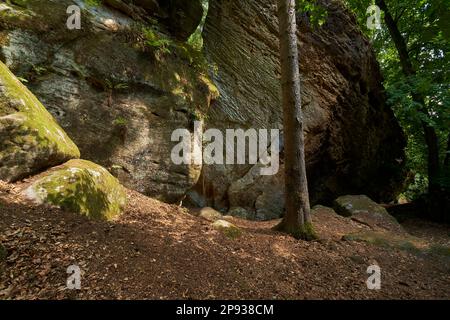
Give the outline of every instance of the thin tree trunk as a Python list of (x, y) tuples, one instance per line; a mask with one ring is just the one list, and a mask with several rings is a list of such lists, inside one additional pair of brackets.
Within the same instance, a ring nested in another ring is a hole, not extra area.
[[(406, 43), (398, 28), (397, 24), (393, 18), (384, 0), (376, 0), (377, 5), (384, 11), (384, 18), (390, 34), (398, 52), (403, 73), (407, 77), (416, 75), (416, 71), (413, 66), (408, 52)], [(439, 141), (435, 129), (426, 122), (421, 120), (421, 122), (428, 151), (428, 168), (429, 192), (433, 193), (439, 190), (439, 186), (436, 180), (439, 174), (440, 169), (439, 160)], [(419, 111), (427, 115), (428, 117), (428, 113), (425, 107), (425, 99), (420, 93), (411, 92), (413, 101), (421, 105), (422, 107)]]
[(301, 103), (299, 65), (298, 58), (295, 0), (278, 0), (278, 13), (280, 37), (280, 49), (282, 94), (284, 127), (285, 149), (285, 203), (286, 211), (283, 220), (277, 228), (282, 231), (286, 232), (293, 235), (297, 238), (308, 240), (315, 237), (312, 229), (310, 211), (310, 207), (306, 171), (303, 126), (303, 121)]
[(446, 169), (446, 170), (450, 170), (450, 132), (447, 139), (447, 143), (446, 156), (444, 161), (444, 165)]

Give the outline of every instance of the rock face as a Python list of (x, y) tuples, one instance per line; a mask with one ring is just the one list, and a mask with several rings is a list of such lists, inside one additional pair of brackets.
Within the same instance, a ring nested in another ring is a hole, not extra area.
[[(318, 1), (327, 8), (328, 14), (327, 22), (321, 27), (311, 28), (307, 16), (298, 15), (298, 39), (306, 140), (307, 165), (312, 203), (319, 201), (329, 203), (339, 194), (365, 193), (377, 200), (389, 200), (395, 194), (404, 157), (403, 148), (405, 144), (402, 132), (391, 110), (386, 106), (379, 68), (369, 43), (358, 29), (355, 19), (336, 1)], [(210, 110), (206, 127), (224, 130), (228, 128), (282, 129), (282, 122), (278, 44), (278, 27), (276, 11), (276, 1), (211, 0), (204, 32), (205, 48), (208, 60), (217, 66), (214, 81), (220, 92), (220, 97)], [(275, 177), (254, 176), (251, 166), (204, 166), (199, 184), (190, 193), (192, 200), (202, 206), (211, 206), (222, 211), (237, 207), (246, 210), (249, 217), (264, 219), (280, 216), (283, 212), (283, 165)]]
[(127, 198), (125, 191), (116, 178), (111, 175), (106, 169), (91, 162), (83, 160), (72, 160), (62, 165), (54, 168), (37, 177), (25, 191), (25, 195), (30, 199), (35, 201), (40, 204), (46, 203), (60, 207), (69, 211), (82, 214), (94, 219), (111, 220), (120, 215), (125, 207)]
[[(197, 182), (202, 166), (172, 164), (171, 151), (176, 142), (171, 141), (172, 131), (183, 127), (193, 132), (193, 121), (205, 113), (217, 92), (202, 70), (201, 63), (188, 47), (149, 23), (143, 21), (137, 6), (129, 7), (125, 1), (112, 1), (116, 6), (88, 6), (85, 1), (74, 1), (82, 8), (82, 30), (68, 30), (66, 26), (66, 8), (74, 2), (70, 0), (44, 1), (30, 0), (18, 5), (3, 5), (2, 9), (5, 13), (0, 20), (0, 58), (19, 76), (28, 80), (27, 85), (46, 106), (50, 112), (79, 147), (83, 158), (98, 163), (114, 173), (124, 185), (145, 194), (170, 202), (180, 201), (184, 194)], [(128, 16), (126, 8), (132, 8)]]
[(13, 182), (41, 170), (80, 156), (79, 150), (76, 146), (39, 101), (11, 72), (4, 64), (0, 61), (0, 179), (9, 182)]
[(181, 40), (186, 40), (196, 29), (200, 23), (203, 15), (203, 8), (200, 0), (159, 0), (159, 6), (168, 13), (165, 22), (172, 34)]
[(196, 30), (203, 16), (203, 8), (200, 0), (192, 0), (188, 1), (182, 0), (103, 0), (104, 3), (132, 17), (137, 20), (144, 19), (146, 15), (150, 15), (157, 19), (162, 23), (165, 24), (169, 31), (179, 39), (183, 41), (187, 40), (190, 35)]
[(337, 213), (346, 217), (350, 217), (354, 220), (364, 224), (374, 229), (377, 228), (401, 234), (406, 232), (404, 230), (394, 217), (393, 217), (381, 206), (373, 201), (365, 195), (348, 195), (337, 198), (334, 203), (334, 207)]
[[(210, 108), (219, 93), (205, 74), (205, 63), (183, 43), (201, 19), (201, 1), (161, 0), (104, 0), (94, 7), (84, 0), (10, 1), (0, 6), (0, 59), (18, 76), (28, 80), (27, 86), (43, 103), (80, 149), (83, 158), (99, 163), (113, 173), (127, 187), (168, 202), (178, 202), (189, 192), (190, 201), (201, 207), (208, 207), (253, 219), (272, 219), (283, 214), (283, 162), (278, 175), (262, 176), (255, 174), (255, 167), (250, 165), (176, 165), (171, 161), (172, 133), (175, 129), (186, 128), (192, 133), (194, 120), (206, 119), (206, 128), (231, 129), (282, 129), (278, 49), (278, 31), (275, 0), (211, 0), (204, 33), (205, 51), (215, 83), (220, 91), (220, 99)], [(305, 112), (307, 161), (312, 202), (330, 202), (340, 194), (364, 193), (376, 200), (391, 198), (397, 185), (396, 173), (400, 172), (404, 143), (401, 131), (385, 101), (380, 73), (369, 43), (358, 30), (355, 20), (335, 1), (322, 0), (328, 11), (328, 20), (322, 28), (311, 29), (305, 16), (299, 16), (299, 38), (303, 103)], [(82, 8), (82, 30), (68, 30), (66, 8), (75, 2)]]

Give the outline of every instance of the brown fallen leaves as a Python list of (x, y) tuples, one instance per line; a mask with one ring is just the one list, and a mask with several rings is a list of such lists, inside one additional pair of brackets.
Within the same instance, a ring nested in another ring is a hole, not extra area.
[[(116, 222), (96, 222), (55, 208), (31, 205), (21, 198), (14, 186), (0, 183), (0, 247), (4, 249), (3, 259), (0, 249), (0, 299), (304, 299), (435, 298), (450, 299), (450, 265), (447, 260), (433, 256), (415, 254), (409, 251), (380, 247), (366, 243), (340, 240), (344, 234), (367, 228), (345, 218), (318, 214), (313, 219), (322, 240), (311, 242), (299, 241), (271, 230), (276, 222), (253, 222), (232, 218), (228, 219), (243, 231), (239, 238), (231, 238), (214, 229), (208, 221), (189, 215), (187, 210), (159, 202), (129, 190), (129, 205), (125, 214)], [(372, 292), (366, 288), (367, 266), (376, 262), (382, 267), (382, 290)], [(67, 269), (72, 264), (81, 268), (81, 290), (66, 289)], [(441, 244), (450, 232), (439, 228)]]

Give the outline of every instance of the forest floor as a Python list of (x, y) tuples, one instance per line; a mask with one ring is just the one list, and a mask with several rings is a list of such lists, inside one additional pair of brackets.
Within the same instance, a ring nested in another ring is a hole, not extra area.
[[(407, 221), (402, 225), (424, 249), (413, 249), (409, 246), (390, 246), (385, 243), (342, 240), (343, 235), (364, 230), (368, 227), (346, 218), (320, 211), (314, 215), (314, 223), (321, 240), (311, 242), (299, 241), (270, 229), (278, 222), (254, 222), (231, 218), (227, 219), (242, 229), (241, 236), (231, 238), (213, 228), (210, 222), (189, 214), (187, 209), (162, 203), (128, 190), (129, 204), (125, 213), (116, 222), (97, 222), (47, 206), (37, 206), (27, 202), (20, 196), (16, 186), (0, 182), (0, 299), (374, 299), (390, 298), (399, 299), (450, 299), (450, 228), (418, 220)], [(81, 290), (66, 289), (67, 269), (70, 265), (77, 265), (82, 269)], [(366, 283), (368, 277), (367, 266), (377, 263), (381, 268), (381, 290), (368, 290)]]

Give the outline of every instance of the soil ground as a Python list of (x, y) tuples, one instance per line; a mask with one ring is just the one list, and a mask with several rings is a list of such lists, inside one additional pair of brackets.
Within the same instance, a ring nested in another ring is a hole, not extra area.
[[(358, 241), (348, 241), (341, 239), (345, 234), (367, 231), (368, 227), (352, 220), (318, 210), (314, 215), (314, 224), (321, 240), (311, 242), (299, 241), (271, 229), (278, 221), (254, 222), (231, 218), (226, 218), (243, 230), (239, 237), (229, 237), (212, 227), (210, 222), (191, 215), (187, 209), (162, 203), (128, 190), (129, 204), (127, 210), (116, 222), (92, 221), (80, 216), (47, 206), (37, 206), (22, 199), (15, 185), (0, 183), (0, 299), (386, 299), (450, 299), (450, 259), (447, 250), (450, 245), (450, 228), (418, 220), (407, 221), (402, 225), (425, 248), (438, 248), (439, 250), (413, 250)], [(367, 290), (367, 266), (375, 263), (381, 267), (382, 277), (381, 290)], [(70, 265), (77, 265), (82, 269), (81, 290), (66, 289), (67, 269)]]

